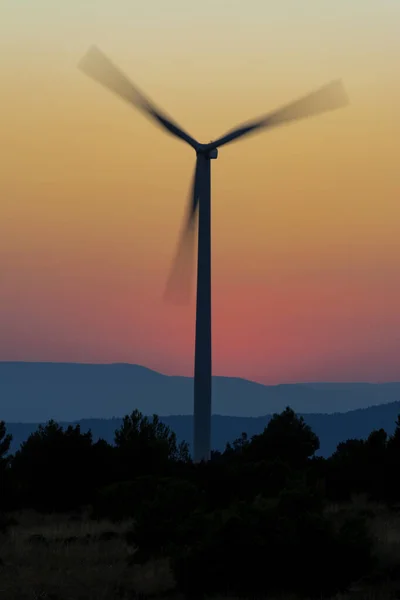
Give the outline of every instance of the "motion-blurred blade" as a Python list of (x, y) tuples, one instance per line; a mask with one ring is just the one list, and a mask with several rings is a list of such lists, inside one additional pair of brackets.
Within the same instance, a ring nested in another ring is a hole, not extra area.
[(167, 283), (164, 297), (166, 301), (170, 301), (179, 304), (187, 304), (190, 299), (192, 282), (194, 271), (195, 246), (198, 220), (198, 211), (200, 192), (200, 181), (201, 177), (199, 161), (196, 161), (196, 165), (192, 180), (186, 214), (179, 239), (175, 256)]
[(184, 131), (182, 128), (164, 114), (136, 87), (131, 82), (97, 47), (92, 46), (78, 64), (78, 66), (85, 74), (115, 93), (146, 114), (154, 119), (169, 132), (180, 139), (184, 140), (194, 148), (198, 148), (198, 142)]
[(229, 143), (257, 130), (280, 125), (296, 120), (303, 119), (346, 106), (349, 102), (347, 94), (341, 81), (337, 80), (328, 84), (309, 94), (262, 118), (246, 123), (207, 145), (207, 149), (213, 149)]

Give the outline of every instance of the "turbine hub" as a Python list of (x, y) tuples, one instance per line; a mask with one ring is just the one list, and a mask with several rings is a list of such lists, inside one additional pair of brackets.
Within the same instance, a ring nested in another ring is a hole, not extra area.
[(209, 159), (217, 159), (218, 155), (218, 151), (215, 147), (215, 149), (208, 150), (208, 144), (199, 144), (198, 148), (196, 150), (197, 154), (202, 154), (208, 158)]

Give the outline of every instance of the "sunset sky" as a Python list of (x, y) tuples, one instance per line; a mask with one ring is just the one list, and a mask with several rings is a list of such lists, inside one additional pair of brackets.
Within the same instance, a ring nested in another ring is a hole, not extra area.
[(195, 156), (189, 147), (165, 133), (131, 107), (81, 73), (76, 65), (92, 43), (98, 45), (142, 90), (198, 140), (206, 142), (245, 120), (262, 115), (336, 78), (342, 78), (351, 101), (350, 107), (247, 138), (222, 149), (212, 165), (213, 331), (213, 374), (239, 376), (265, 383), (312, 381), (400, 381), (400, 0), (0, 0), (0, 360), (138, 363), (168, 374), (193, 375), (195, 298), (184, 308), (164, 304), (163, 293), (185, 207)]

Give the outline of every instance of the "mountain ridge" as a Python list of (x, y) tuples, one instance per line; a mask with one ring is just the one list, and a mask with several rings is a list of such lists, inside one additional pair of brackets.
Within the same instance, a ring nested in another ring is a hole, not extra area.
[[(58, 421), (71, 421), (88, 418), (109, 418), (129, 413), (134, 406), (146, 414), (173, 415), (191, 415), (193, 411), (193, 378), (176, 375), (165, 375), (147, 367), (128, 363), (112, 363), (108, 364), (86, 363), (2, 361), (0, 365), (0, 418), (8, 422), (44, 422), (52, 418)], [(312, 414), (325, 414), (342, 413), (370, 406), (386, 404), (400, 399), (400, 382), (376, 383), (303, 383), (268, 385), (236, 377), (213, 376), (213, 414), (222, 416), (259, 417), (281, 411), (289, 404), (297, 413)]]

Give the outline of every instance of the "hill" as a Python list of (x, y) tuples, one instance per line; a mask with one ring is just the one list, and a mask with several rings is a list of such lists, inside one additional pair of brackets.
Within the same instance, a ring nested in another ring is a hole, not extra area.
[[(0, 419), (10, 422), (42, 422), (52, 418), (58, 421), (72, 421), (78, 419), (106, 419), (127, 414), (135, 407), (145, 414), (174, 415), (191, 415), (193, 410), (193, 379), (188, 377), (168, 376), (138, 365), (122, 364), (39, 363), (29, 362), (0, 362)], [(367, 383), (322, 383), (290, 384), (269, 386), (238, 378), (215, 376), (213, 380), (213, 411), (214, 415), (244, 417), (259, 417), (281, 411), (289, 405), (298, 413), (323, 413), (330, 414), (390, 403), (400, 400), (400, 383), (371, 384)]]

